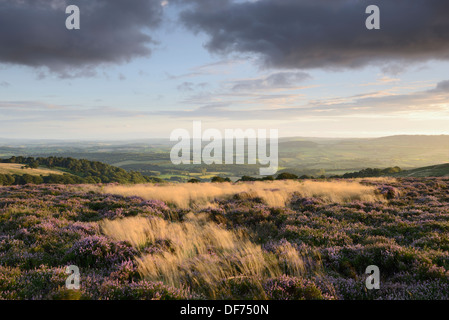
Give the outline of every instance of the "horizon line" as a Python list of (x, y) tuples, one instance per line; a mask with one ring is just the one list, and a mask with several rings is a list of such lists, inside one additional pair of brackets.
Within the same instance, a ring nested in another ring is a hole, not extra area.
[[(58, 142), (127, 142), (136, 141), (161, 140), (165, 140), (170, 142), (170, 138), (165, 137), (163, 138), (158, 137), (152, 138), (137, 138), (115, 139), (100, 139), (66, 138), (60, 138), (56, 139), (52, 138), (12, 138), (0, 137), (0, 142), (3, 140), (17, 141), (36, 142), (43, 142), (47, 141)], [(279, 140), (284, 139), (328, 139), (328, 140), (335, 139), (355, 139), (360, 140), (379, 139), (384, 138), (404, 136), (411, 137), (430, 137), (449, 136), (449, 134), (395, 134), (393, 135), (378, 136), (366, 137), (333, 137), (327, 136), (323, 137), (315, 136), (285, 136), (279, 137)]]

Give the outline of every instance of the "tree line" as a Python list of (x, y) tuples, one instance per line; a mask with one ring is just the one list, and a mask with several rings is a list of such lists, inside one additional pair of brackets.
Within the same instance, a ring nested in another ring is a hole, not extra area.
[(65, 172), (62, 174), (38, 175), (22, 174), (0, 174), (0, 185), (21, 185), (30, 183), (35, 184), (49, 183), (50, 184), (80, 184), (115, 183), (129, 184), (155, 182), (160, 182), (163, 180), (153, 177), (147, 177), (137, 172), (133, 171), (129, 172), (121, 168), (116, 167), (96, 161), (91, 161), (83, 159), (79, 159), (59, 157), (49, 157), (45, 158), (41, 157), (36, 158), (30, 157), (14, 156), (10, 158), (1, 160), (2, 163), (15, 163), (24, 165), (25, 168), (35, 168), (42, 167), (59, 170)]
[[(253, 177), (249, 176), (242, 176), (237, 182), (267, 181), (282, 180), (297, 180), (320, 179), (324, 179), (329, 178), (333, 179), (338, 178), (348, 179), (353, 178), (360, 178), (375, 177), (390, 176), (403, 171), (401, 168), (396, 166), (383, 169), (375, 168), (369, 168), (363, 169), (357, 172), (347, 173), (340, 175), (336, 175), (327, 177), (324, 175), (315, 176), (311, 175), (303, 175), (299, 176), (295, 174), (287, 172), (282, 172), (276, 176), (268, 176), (260, 178)], [(230, 182), (230, 179), (217, 176), (211, 179), (211, 182)], [(187, 182), (192, 183), (196, 183), (201, 182), (197, 179), (192, 179)]]
[(389, 176), (403, 171), (400, 167), (394, 166), (396, 167), (391, 167), (383, 169), (375, 168), (368, 168), (358, 171), (359, 172), (346, 173), (341, 176), (337, 176), (335, 177), (348, 178), (357, 178), (376, 177)]

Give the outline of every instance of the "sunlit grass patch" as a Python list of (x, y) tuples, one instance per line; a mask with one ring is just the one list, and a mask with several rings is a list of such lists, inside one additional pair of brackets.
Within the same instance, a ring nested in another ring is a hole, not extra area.
[(159, 200), (170, 203), (182, 208), (190, 208), (193, 204), (200, 205), (209, 204), (216, 199), (223, 199), (237, 194), (244, 193), (261, 198), (267, 205), (275, 207), (285, 206), (288, 201), (294, 193), (298, 193), (303, 197), (315, 197), (320, 198), (327, 202), (343, 203), (357, 200), (369, 202), (385, 200), (382, 196), (376, 193), (376, 188), (372, 186), (367, 186), (355, 181), (311, 181), (307, 180), (302, 182), (296, 181), (284, 181), (240, 183), (233, 184), (229, 183), (178, 184), (158, 185), (151, 184), (129, 185), (108, 185), (101, 188), (101, 192), (106, 193), (117, 194), (125, 196), (137, 196), (148, 200), (152, 199)]
[(265, 252), (261, 247), (249, 241), (243, 232), (227, 230), (207, 220), (206, 216), (189, 214), (183, 222), (171, 222), (158, 218), (145, 218), (137, 217), (101, 222), (102, 232), (116, 240), (128, 241), (142, 253), (137, 259), (140, 274), (148, 281), (162, 281), (166, 284), (177, 288), (188, 286), (210, 298), (220, 298), (236, 295), (232, 288), (236, 282), (244, 280), (245, 286), (249, 286), (253, 297), (263, 299), (267, 298), (263, 286), (263, 281), (285, 275), (300, 277), (308, 273), (319, 269), (319, 265), (288, 243), (276, 250), (281, 252)]
[(57, 170), (53, 169), (43, 168), (42, 167), (34, 169), (28, 168), (21, 168), (25, 166), (26, 165), (14, 163), (0, 163), (0, 174), (22, 175), (27, 174), (35, 176), (40, 176), (38, 175), (47, 176), (52, 174), (55, 175), (60, 175), (64, 174), (64, 172)]

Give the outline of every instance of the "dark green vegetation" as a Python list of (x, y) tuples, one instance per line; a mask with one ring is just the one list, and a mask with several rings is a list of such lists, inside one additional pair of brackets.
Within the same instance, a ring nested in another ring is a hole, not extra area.
[(358, 172), (346, 173), (341, 176), (343, 178), (364, 178), (369, 177), (396, 176), (397, 173), (403, 172), (402, 168), (396, 167), (391, 168), (382, 169), (376, 168), (369, 168), (361, 170)]
[(0, 174), (0, 185), (21, 185), (29, 183), (38, 184), (46, 183), (69, 184), (75, 184), (110, 183), (114, 182), (119, 183), (135, 183), (158, 182), (162, 180), (144, 176), (137, 172), (128, 172), (124, 169), (112, 166), (99, 162), (69, 158), (56, 157), (40, 158), (16, 156), (1, 161), (4, 163), (15, 163), (23, 165), (24, 168), (35, 168), (42, 167), (61, 170), (67, 174), (50, 174), (45, 176), (41, 176), (26, 174)]
[[(332, 176), (359, 171), (368, 168), (385, 168), (397, 166), (405, 170), (445, 163), (449, 160), (449, 136), (395, 136), (382, 138), (360, 139), (281, 138), (279, 142), (279, 159), (280, 173), (287, 172), (300, 176)], [(0, 158), (23, 155), (37, 157), (59, 156), (98, 161), (122, 168), (128, 171), (135, 171), (149, 177), (157, 177), (165, 180), (178, 181), (187, 181), (191, 179), (197, 179), (201, 181), (208, 181), (215, 176), (228, 177), (235, 181), (244, 176), (258, 177), (259, 165), (188, 165), (174, 166), (170, 160), (170, 151), (173, 144), (166, 140), (155, 140), (120, 142), (71, 142), (49, 141), (0, 141)]]
[[(296, 277), (286, 276), (262, 281), (263, 290), (269, 299), (449, 299), (449, 178), (400, 178), (385, 184), (368, 180), (362, 183), (374, 186), (389, 199), (384, 202), (372, 202), (326, 203), (317, 198), (304, 198), (299, 194), (293, 196), (285, 207), (269, 207), (260, 198), (240, 197), (218, 200), (212, 209), (198, 209), (184, 210), (171, 207), (160, 201), (145, 201), (137, 197), (125, 197), (84, 192), (82, 187), (58, 185), (20, 186), (0, 187), (0, 299), (197, 299), (209, 298), (187, 287), (176, 288), (160, 282), (150, 282), (141, 278), (135, 260), (139, 253), (127, 242), (115, 241), (102, 233), (97, 223), (105, 219), (121, 219), (125, 217), (158, 217), (171, 221), (182, 221), (189, 211), (206, 214), (212, 222), (230, 230), (242, 229), (249, 233), (252, 242), (261, 245), (264, 252), (283, 256), (283, 248), (292, 247), (299, 252), (316, 252), (310, 257), (316, 264), (321, 260), (322, 272)], [(234, 289), (222, 295), (227, 299), (252, 299), (252, 280), (235, 278), (222, 280)], [(65, 289), (65, 267), (72, 264), (79, 265), (81, 273), (81, 289), (77, 291)], [(381, 289), (370, 291), (365, 288), (365, 268), (370, 265), (378, 265), (381, 275)], [(148, 249), (158, 255), (172, 248), (160, 238), (156, 243), (148, 244)]]
[(225, 178), (217, 176), (216, 176), (212, 178), (211, 181), (212, 182), (219, 183), (226, 182), (230, 182), (232, 181), (228, 178)]

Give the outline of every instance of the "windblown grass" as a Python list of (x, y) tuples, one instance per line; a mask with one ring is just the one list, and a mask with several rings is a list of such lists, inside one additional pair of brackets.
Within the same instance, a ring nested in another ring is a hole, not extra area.
[(161, 200), (167, 203), (171, 203), (182, 208), (190, 208), (193, 204), (200, 205), (208, 205), (216, 199), (220, 199), (232, 196), (241, 193), (245, 193), (251, 196), (262, 198), (268, 205), (277, 207), (284, 206), (294, 193), (298, 193), (304, 197), (317, 197), (327, 202), (344, 203), (356, 200), (368, 202), (379, 201), (383, 200), (383, 197), (377, 194), (375, 187), (363, 185), (359, 182), (343, 181), (306, 181), (302, 182), (294, 181), (276, 181), (272, 182), (263, 182), (241, 183), (234, 184), (230, 183), (175, 184), (163, 185), (144, 184), (136, 185), (109, 185), (102, 188), (100, 192), (128, 196), (138, 196), (148, 200), (152, 199), (157, 200)]
[(252, 296), (262, 299), (266, 298), (262, 285), (262, 280), (287, 274), (293, 276), (301, 276), (317, 267), (313, 261), (304, 255), (300, 254), (290, 243), (276, 250), (283, 252), (270, 253), (263, 250), (260, 246), (250, 242), (242, 232), (226, 230), (212, 222), (208, 221), (204, 215), (196, 216), (190, 213), (184, 222), (171, 222), (158, 218), (149, 218), (136, 217), (110, 221), (102, 221), (101, 226), (102, 232), (116, 240), (128, 241), (143, 254), (137, 260), (140, 274), (146, 279), (152, 281), (161, 281), (170, 286), (180, 287), (188, 286), (210, 298), (218, 298), (232, 295), (231, 290), (233, 282), (245, 281), (245, 285), (250, 287)]

